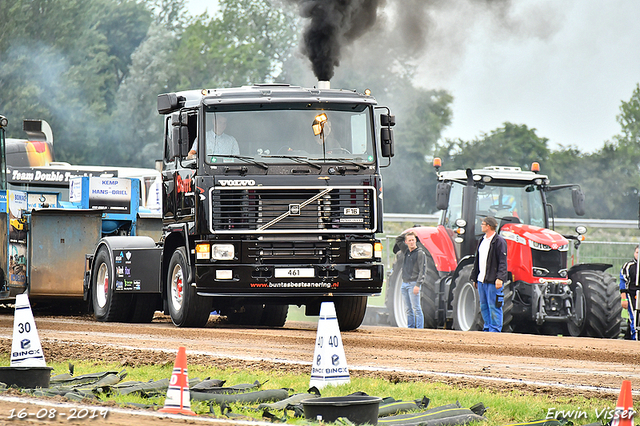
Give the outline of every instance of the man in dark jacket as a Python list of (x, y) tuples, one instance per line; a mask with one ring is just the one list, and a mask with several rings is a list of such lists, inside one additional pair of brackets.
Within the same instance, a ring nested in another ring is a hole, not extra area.
[(636, 314), (634, 310), (637, 306), (636, 294), (640, 287), (637, 279), (639, 247), (636, 245), (634, 253), (634, 259), (625, 263), (622, 267), (620, 273), (620, 281), (621, 303), (623, 309), (627, 309), (629, 314), (628, 330), (624, 337), (628, 339), (636, 340), (636, 332), (634, 319)]
[(410, 231), (403, 237), (408, 249), (405, 253), (402, 272), (402, 279), (401, 292), (405, 305), (405, 313), (407, 316), (408, 328), (416, 328), (420, 329), (424, 328), (424, 317), (421, 305), (421, 298), (420, 294), (421, 286), (425, 278), (426, 255), (417, 245), (417, 237), (415, 233)]
[(471, 275), (471, 280), (478, 291), (481, 311), (484, 322), (484, 331), (497, 332), (502, 332), (503, 316), (502, 306), (504, 298), (503, 287), (504, 283), (507, 279), (507, 244), (503, 237), (496, 233), (497, 221), (492, 217), (487, 217), (482, 222), (482, 231), (486, 234), (479, 243), (475, 258), (474, 265)]

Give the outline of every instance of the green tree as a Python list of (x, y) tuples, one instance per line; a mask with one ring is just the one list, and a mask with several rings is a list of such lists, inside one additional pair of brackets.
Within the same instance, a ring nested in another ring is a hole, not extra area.
[(437, 155), (442, 158), (444, 167), (448, 170), (468, 168), (478, 168), (492, 165), (501, 166), (516, 166), (528, 170), (532, 162), (545, 162), (550, 154), (547, 138), (539, 137), (536, 133), (536, 129), (521, 125), (505, 122), (503, 126), (471, 141), (455, 140), (448, 140), (439, 147)]
[(47, 120), (52, 126), (55, 137), (56, 159), (77, 163), (92, 162), (96, 157), (98, 138), (108, 121), (115, 94), (128, 66), (128, 56), (140, 38), (140, 32), (145, 35), (150, 21), (150, 13), (134, 0), (94, 0), (90, 1), (70, 0), (59, 1), (47, 0), (16, 0), (9, 2), (0, 2), (0, 17), (3, 23), (3, 30), (0, 34), (0, 103), (3, 112), (14, 125), (12, 132), (17, 137), (24, 137), (17, 131), (23, 118), (39, 118)]
[(282, 7), (278, 2), (267, 0), (220, 0), (220, 13), (211, 19), (206, 13), (195, 18), (182, 34), (175, 52), (174, 62), (177, 68), (176, 81), (169, 81), (169, 86), (182, 89), (228, 87), (274, 81), (280, 73), (283, 61), (289, 56), (296, 38), (296, 19), (292, 12)]

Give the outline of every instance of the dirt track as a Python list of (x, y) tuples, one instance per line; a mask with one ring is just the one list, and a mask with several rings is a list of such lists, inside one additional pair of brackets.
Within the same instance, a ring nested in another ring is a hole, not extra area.
[[(560, 395), (606, 396), (615, 402), (623, 379), (630, 379), (636, 389), (640, 382), (640, 344), (632, 341), (473, 332), (461, 332), (446, 330), (414, 330), (384, 327), (363, 326), (356, 331), (341, 334), (351, 376), (379, 376), (394, 382), (409, 380), (437, 381), (464, 386), (476, 385), (497, 389), (518, 389), (522, 391)], [(249, 329), (230, 327), (214, 316), (205, 329), (177, 329), (165, 316), (157, 316), (153, 323), (145, 325), (98, 323), (85, 318), (43, 317), (36, 315), (37, 326), (47, 360), (90, 359), (111, 361), (118, 360), (124, 365), (173, 363), (178, 346), (186, 346), (190, 364), (288, 371), (309, 375), (317, 330), (315, 323), (289, 322), (281, 329)], [(5, 353), (10, 350), (13, 325), (13, 314), (0, 314), (0, 344)], [(0, 402), (0, 419), (10, 411), (5, 402)]]

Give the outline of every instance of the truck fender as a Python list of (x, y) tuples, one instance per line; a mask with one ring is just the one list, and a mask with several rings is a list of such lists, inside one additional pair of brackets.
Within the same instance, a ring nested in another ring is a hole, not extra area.
[(91, 285), (94, 273), (93, 268), (93, 261), (96, 257), (98, 253), (102, 248), (106, 248), (108, 252), (111, 256), (112, 276), (115, 276), (115, 260), (113, 256), (114, 251), (120, 249), (125, 250), (130, 249), (153, 248), (157, 246), (155, 242), (151, 237), (143, 236), (112, 236), (108, 237), (104, 237), (97, 243), (93, 254), (86, 255), (87, 262), (84, 280), (84, 291), (83, 300), (91, 300)]
[(188, 273), (188, 282), (193, 282), (194, 280), (195, 273), (191, 255), (192, 249), (188, 235), (186, 223), (180, 226), (170, 227), (169, 232), (165, 234), (163, 249), (163, 259), (167, 259), (167, 261), (163, 263), (162, 277), (163, 283), (168, 273), (168, 263), (173, 253), (178, 247), (183, 246), (185, 247), (187, 253)]

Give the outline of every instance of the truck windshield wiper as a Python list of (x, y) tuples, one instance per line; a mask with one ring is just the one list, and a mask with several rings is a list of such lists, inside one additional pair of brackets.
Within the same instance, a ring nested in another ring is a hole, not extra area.
[(283, 158), (290, 159), (296, 162), (309, 165), (318, 169), (322, 169), (322, 166), (311, 162), (305, 157), (300, 156), (278, 155), (261, 155), (262, 157), (269, 158)]
[[(337, 158), (331, 157), (332, 158), (328, 159), (330, 161), (335, 161), (343, 164), (347, 164), (356, 166), (359, 168), (366, 169), (367, 167), (366, 165), (354, 161), (341, 158)], [(320, 158), (312, 158), (309, 160), (326, 161), (328, 161), (326, 159)]]
[(244, 161), (245, 162), (253, 164), (258, 166), (266, 170), (268, 170), (269, 166), (265, 163), (257, 161), (252, 157), (247, 156), (233, 155), (225, 155), (227, 154), (220, 155), (216, 154), (209, 157), (236, 158)]

